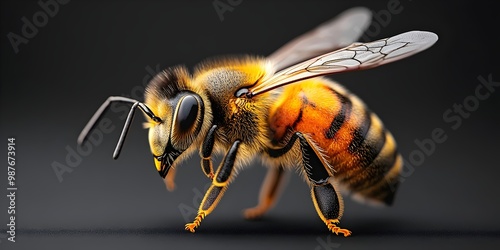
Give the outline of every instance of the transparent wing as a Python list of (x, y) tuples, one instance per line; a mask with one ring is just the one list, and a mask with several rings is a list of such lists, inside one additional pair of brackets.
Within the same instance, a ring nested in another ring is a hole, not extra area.
[(372, 68), (378, 66), (402, 59), (424, 50), (430, 47), (438, 40), (438, 36), (432, 32), (420, 31), (411, 31), (388, 38), (368, 43), (355, 43), (342, 49), (325, 54), (295, 65), (282, 70), (250, 89), (253, 96), (287, 84), (301, 80), (318, 76), (356, 70)]
[(273, 53), (268, 58), (275, 65), (277, 70), (282, 69), (288, 66), (337, 49), (342, 48), (358, 40), (371, 22), (371, 11), (363, 7), (356, 7), (345, 11), (333, 19), (302, 35), (289, 42)]

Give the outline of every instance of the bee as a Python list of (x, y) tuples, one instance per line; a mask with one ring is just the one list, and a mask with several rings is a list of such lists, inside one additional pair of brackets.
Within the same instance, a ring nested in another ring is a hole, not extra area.
[[(260, 160), (269, 169), (261, 188), (258, 206), (244, 210), (244, 216), (249, 219), (260, 218), (275, 204), (283, 185), (285, 171), (292, 169), (301, 173), (311, 190), (312, 201), (320, 218), (331, 232), (345, 236), (351, 235), (351, 231), (339, 226), (344, 209), (341, 191), (350, 193), (355, 198), (379, 204), (391, 205), (399, 183), (398, 178), (403, 163), (401, 155), (397, 152), (395, 140), (380, 120), (360, 99), (340, 85), (322, 76), (343, 72), (372, 68), (407, 57), (431, 47), (439, 37), (432, 32), (413, 31), (368, 43), (353, 43), (369, 25), (371, 17), (370, 11), (364, 8), (355, 8), (346, 11), (336, 18), (293, 40), (266, 58), (255, 56), (227, 57), (207, 60), (199, 64), (191, 74), (184, 66), (168, 68), (156, 75), (147, 86), (144, 102), (124, 97), (110, 96), (100, 107), (80, 134), (78, 142), (83, 143), (96, 123), (111, 103), (119, 102), (132, 104), (113, 156), (115, 160), (119, 155), (136, 109), (140, 109), (145, 115), (150, 147), (156, 169), (162, 178), (167, 178), (169, 188), (173, 187), (174, 171), (181, 162), (197, 151), (201, 158), (201, 169), (211, 183), (200, 205), (197, 215), (192, 222), (185, 225), (186, 230), (193, 232), (199, 227), (202, 220), (214, 210), (238, 172), (256, 159)], [(213, 168), (212, 157), (217, 154), (224, 155), (218, 167)]]

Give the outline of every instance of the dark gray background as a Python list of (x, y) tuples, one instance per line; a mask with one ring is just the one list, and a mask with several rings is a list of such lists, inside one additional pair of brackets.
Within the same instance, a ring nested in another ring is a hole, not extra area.
[[(17, 243), (13, 244), (0, 237), (2, 248), (56, 247), (77, 249), (104, 248), (207, 249), (324, 249), (320, 242), (332, 242), (338, 249), (491, 249), (500, 243), (500, 205), (498, 196), (500, 123), (498, 91), (479, 103), (479, 107), (455, 130), (443, 118), (444, 112), (474, 93), (480, 75), (500, 82), (498, 43), (498, 11), (490, 1), (472, 1), (454, 4), (431, 1), (400, 1), (403, 8), (372, 40), (412, 30), (428, 30), (437, 33), (440, 39), (432, 48), (408, 59), (372, 70), (332, 76), (361, 97), (382, 119), (395, 136), (402, 154), (406, 159), (417, 147), (413, 140), (429, 138), (434, 128), (443, 128), (449, 138), (409, 174), (401, 186), (393, 208), (376, 209), (345, 199), (345, 213), (341, 225), (352, 230), (354, 234), (351, 238), (330, 236), (314, 210), (306, 184), (293, 174), (279, 204), (260, 222), (245, 221), (240, 214), (242, 209), (255, 205), (265, 169), (258, 165), (241, 172), (213, 213), (205, 219), (195, 235), (183, 231), (185, 221), (178, 207), (195, 207), (193, 201), (208, 182), (201, 172), (197, 156), (179, 167), (176, 192), (167, 192), (154, 167), (147, 140), (147, 131), (142, 129), (140, 115), (134, 122), (120, 159), (114, 161), (111, 157), (123, 121), (113, 112), (107, 113), (116, 128), (76, 167), (59, 182), (51, 166), (55, 162), (65, 163), (66, 147), (76, 148), (77, 135), (98, 106), (110, 95), (128, 95), (148, 74), (146, 67), (167, 67), (183, 63), (191, 68), (200, 60), (216, 55), (245, 53), (267, 55), (284, 43), (353, 6), (365, 6), (375, 11), (387, 9), (387, 1), (244, 1), (220, 20), (211, 1), (184, 2), (134, 1), (74, 1), (60, 7), (58, 13), (26, 44), (20, 45), (20, 52), (15, 54), (7, 38), (9, 32), (20, 33), (23, 15), (30, 18), (41, 9), (35, 1), (1, 1), (1, 99), (1, 140), (5, 142), (2, 151), (6, 155), (7, 137), (16, 136), (17, 168)], [(6, 167), (0, 173), (2, 196), (0, 205), (1, 225), (7, 224)]]

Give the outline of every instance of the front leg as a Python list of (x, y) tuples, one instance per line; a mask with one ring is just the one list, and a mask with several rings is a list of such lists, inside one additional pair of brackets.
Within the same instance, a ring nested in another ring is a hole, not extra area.
[(185, 229), (189, 231), (194, 233), (196, 228), (198, 227), (203, 219), (214, 210), (226, 190), (230, 180), (231, 180), (234, 175), (234, 164), (236, 160), (237, 153), (241, 142), (238, 140), (234, 142), (218, 168), (212, 181), (212, 185), (210, 187), (207, 191), (202, 201), (198, 210), (198, 214), (192, 223), (186, 224)]
[(215, 133), (217, 129), (217, 125), (213, 125), (209, 131), (208, 131), (207, 135), (204, 139), (202, 146), (200, 149), (201, 165), (203, 171), (207, 177), (211, 180), (213, 179), (214, 175), (211, 157), (212, 155), (213, 149), (215, 142)]

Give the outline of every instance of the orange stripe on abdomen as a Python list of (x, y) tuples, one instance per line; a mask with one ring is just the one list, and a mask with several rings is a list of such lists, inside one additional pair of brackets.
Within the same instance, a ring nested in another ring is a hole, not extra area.
[(271, 109), (269, 119), (270, 129), (274, 132), (273, 141), (278, 142), (282, 142), (294, 131), (300, 131), (308, 134), (316, 140), (323, 137), (325, 128), (330, 127), (331, 119), (337, 115), (340, 111), (339, 101), (337, 96), (333, 95), (324, 85), (318, 85), (317, 81), (307, 80), (285, 87), (283, 93)]

